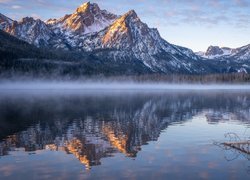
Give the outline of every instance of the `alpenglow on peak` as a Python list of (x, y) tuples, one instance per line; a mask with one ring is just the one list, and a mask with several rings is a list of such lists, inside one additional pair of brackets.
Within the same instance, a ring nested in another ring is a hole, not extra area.
[(78, 13), (87, 12), (85, 11), (90, 11), (91, 9), (95, 9), (100, 10), (99, 6), (97, 5), (99, 4), (87, 2), (85, 3), (84, 3), (77, 8), (76, 11)]

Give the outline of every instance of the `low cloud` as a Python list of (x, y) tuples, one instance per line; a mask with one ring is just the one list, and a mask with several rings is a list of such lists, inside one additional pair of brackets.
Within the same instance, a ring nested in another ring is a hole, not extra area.
[[(220, 24), (226, 24), (241, 28), (250, 26), (249, 20), (250, 16), (249, 10), (250, 4), (250, 0), (211, 0), (207, 1), (195, 0), (153, 0), (155, 1), (147, 0), (122, 0), (118, 1), (114, 0), (105, 1), (99, 0), (94, 0), (90, 2), (95, 2), (99, 4), (101, 9), (107, 9), (107, 10), (117, 14), (121, 14), (126, 12), (131, 9), (135, 9), (142, 20), (150, 24), (155, 24), (157, 20), (162, 24), (172, 26), (184, 24), (196, 25), (213, 26)], [(8, 14), (13, 13), (11, 10), (21, 9), (26, 10), (24, 15), (36, 13), (36, 17), (40, 17), (44, 20), (50, 17), (55, 18), (59, 18), (65, 14), (72, 13), (76, 7), (85, 1), (79, 0), (70, 1), (66, 0), (60, 0), (60, 2), (56, 0), (25, 0), (25, 2), (22, 0), (0, 0), (0, 6), (5, 9), (8, 8)]]
[(234, 0), (236, 4), (237, 5), (243, 7), (249, 7), (250, 6), (250, 2), (247, 0)]
[(0, 0), (0, 3), (4, 4), (7, 3), (12, 2), (12, 0)]
[(12, 5), (11, 8), (14, 9), (21, 9), (23, 7), (19, 5)]
[[(242, 0), (212, 0), (208, 1), (192, 0), (181, 0), (177, 1), (169, 0), (155, 0), (153, 4), (148, 1), (148, 5), (149, 6), (145, 5), (145, 9), (138, 10), (143, 12), (139, 13), (147, 17), (147, 19), (157, 18), (161, 20), (162, 23), (170, 26), (175, 25), (179, 25), (183, 24), (208, 26), (210, 27), (219, 25), (224, 24), (238, 28), (244, 28), (250, 26), (250, 12), (249, 14), (250, 1)], [(139, 3), (139, 0), (138, 0), (134, 2), (134, 4)]]

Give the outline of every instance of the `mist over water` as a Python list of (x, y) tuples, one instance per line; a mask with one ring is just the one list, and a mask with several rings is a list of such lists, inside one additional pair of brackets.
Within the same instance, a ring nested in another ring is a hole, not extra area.
[(22, 90), (37, 90), (41, 89), (46, 90), (46, 89), (57, 90), (250, 90), (250, 85), (246, 84), (190, 84), (185, 84), (163, 83), (151, 82), (153, 83), (141, 82), (141, 83), (130, 81), (124, 81), (120, 82), (116, 81), (93, 81), (89, 80), (85, 81), (42, 81), (36, 80), (34, 81), (0, 81), (0, 90), (13, 90), (17, 89)]

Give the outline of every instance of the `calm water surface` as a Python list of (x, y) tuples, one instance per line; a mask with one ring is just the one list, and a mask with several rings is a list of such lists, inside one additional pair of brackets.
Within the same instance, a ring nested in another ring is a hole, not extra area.
[(210, 90), (206, 91), (179, 91), (155, 92), (107, 91), (103, 93), (98, 92), (66, 91), (25, 91), (6, 90), (0, 92), (0, 179), (168, 179), (250, 179), (250, 165), (249, 156), (236, 150), (226, 148), (220, 145), (216, 145), (215, 142), (222, 142), (227, 140), (224, 135), (229, 132), (235, 132), (242, 138), (250, 138), (250, 92), (231, 90), (219, 91)]

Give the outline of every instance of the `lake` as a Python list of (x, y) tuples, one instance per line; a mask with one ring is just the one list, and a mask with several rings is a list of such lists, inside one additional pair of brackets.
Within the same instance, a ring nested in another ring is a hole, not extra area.
[(226, 147), (220, 143), (230, 140), (224, 134), (235, 133), (242, 139), (250, 138), (250, 90), (210, 90), (201, 89), (195, 90), (190, 89), (180, 90), (139, 90), (135, 91), (129, 90), (72, 90), (1, 90), (0, 97), (0, 179), (250, 179), (250, 166), (249, 155), (238, 150)]

